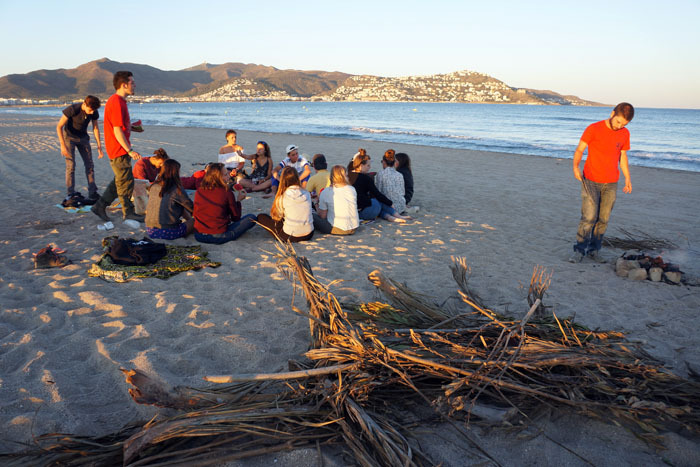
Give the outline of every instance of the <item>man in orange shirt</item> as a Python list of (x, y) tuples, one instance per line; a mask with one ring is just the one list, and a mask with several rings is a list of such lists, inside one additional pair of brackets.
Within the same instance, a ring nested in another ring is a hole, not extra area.
[[(623, 102), (617, 105), (612, 112), (609, 119), (597, 122), (588, 126), (582, 136), (573, 158), (573, 170), (575, 178), (582, 183), (581, 194), (582, 201), (581, 216), (574, 252), (568, 261), (578, 264), (586, 254), (596, 262), (605, 262), (599, 252), (615, 200), (620, 169), (625, 177), (624, 193), (632, 193), (632, 188), (627, 155), (630, 145), (630, 133), (625, 127), (634, 117), (634, 109), (631, 104)], [(588, 152), (582, 175), (579, 167), (586, 148)]]

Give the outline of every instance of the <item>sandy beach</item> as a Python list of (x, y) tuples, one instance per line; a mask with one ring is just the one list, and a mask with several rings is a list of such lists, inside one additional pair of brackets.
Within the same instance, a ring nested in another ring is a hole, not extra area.
[[(222, 267), (182, 273), (167, 280), (144, 279), (114, 284), (87, 276), (87, 269), (101, 256), (100, 220), (92, 213), (70, 214), (55, 206), (64, 196), (64, 166), (52, 118), (1, 114), (0, 119), (0, 256), (3, 260), (0, 289), (0, 452), (17, 451), (34, 436), (53, 431), (92, 435), (114, 432), (129, 422), (152, 419), (159, 409), (133, 403), (120, 368), (137, 368), (171, 385), (202, 386), (205, 375), (286, 371), (286, 362), (309, 349), (309, 321), (291, 311), (291, 303), (305, 308), (304, 300), (275, 266), (273, 239), (258, 226), (233, 243), (203, 246)], [(360, 146), (372, 156), (373, 170), (381, 169), (381, 156), (388, 147), (410, 154), (416, 186), (413, 204), (421, 207), (414, 220), (404, 226), (376, 220), (349, 237), (315, 235), (312, 241), (295, 245), (298, 254), (306, 257), (322, 282), (343, 279), (330, 289), (343, 301), (375, 301), (379, 295), (365, 277), (375, 268), (442, 303), (457, 296), (450, 270), (451, 256), (465, 256), (473, 271), (470, 283), (492, 308), (522, 316), (527, 310), (527, 288), (534, 265), (542, 265), (554, 273), (546, 301), (558, 316), (571, 316), (587, 327), (622, 331), (679, 375), (688, 376), (688, 365), (700, 372), (700, 335), (695, 324), (700, 310), (700, 287), (633, 281), (615, 276), (612, 263), (623, 251), (607, 248), (601, 252), (610, 262), (568, 264), (580, 213), (579, 183), (574, 180), (569, 160), (357, 140), (238, 131), (238, 142), (251, 154), (258, 139), (270, 143), (274, 162), (281, 160), (284, 146), (295, 143), (309, 159), (314, 153), (325, 153), (329, 165), (346, 164)], [(657, 452), (625, 429), (579, 416), (560, 414), (540, 423), (541, 433), (527, 436), (472, 426), (469, 433), (502, 465), (698, 465), (700, 440), (665, 432), (667, 450)], [(700, 173), (632, 167), (633, 194), (619, 192), (607, 234), (619, 237), (619, 227), (676, 243), (680, 248), (665, 252), (664, 258), (678, 264), (689, 277), (700, 277)], [(131, 135), (134, 149), (147, 156), (160, 146), (181, 163), (185, 175), (214, 159), (225, 139), (222, 129), (147, 127), (144, 133)], [(490, 465), (447, 426), (425, 429), (424, 450), (443, 465)], [(72, 264), (60, 269), (33, 270), (32, 254), (51, 242), (66, 250)], [(240, 465), (320, 465), (315, 449), (252, 459)], [(113, 177), (107, 158), (99, 160), (94, 149), (97, 184), (101, 191)], [(243, 213), (268, 213), (271, 200), (255, 195), (243, 202)], [(112, 211), (115, 228), (110, 234), (141, 239), (146, 230), (130, 228)], [(324, 465), (347, 465), (339, 450), (323, 450)], [(87, 195), (82, 161), (76, 164), (76, 188)], [(192, 237), (171, 242), (179, 245), (198, 244)]]

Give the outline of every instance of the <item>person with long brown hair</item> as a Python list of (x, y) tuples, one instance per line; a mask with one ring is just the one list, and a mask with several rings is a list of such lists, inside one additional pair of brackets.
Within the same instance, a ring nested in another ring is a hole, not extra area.
[(313, 237), (314, 229), (310, 194), (302, 188), (296, 168), (292, 167), (285, 167), (280, 174), (279, 186), (269, 215), (261, 213), (258, 217), (258, 222), (264, 227), (283, 241), (298, 242), (308, 240)]
[(383, 170), (378, 173), (375, 179), (377, 188), (390, 199), (392, 200), (392, 206), (397, 212), (401, 213), (406, 210), (404, 179), (402, 175), (396, 171), (395, 167), (396, 161), (394, 149), (388, 149), (385, 153), (382, 159), (382, 164)]
[(401, 215), (392, 208), (392, 201), (378, 190), (372, 178), (368, 174), (371, 167), (370, 162), (370, 158), (365, 149), (360, 148), (348, 165), (348, 172), (349, 180), (355, 189), (357, 194), (357, 205), (359, 212), (359, 217), (364, 220), (372, 220), (379, 216), (391, 222), (404, 223), (410, 218)]
[(314, 214), (314, 229), (327, 234), (342, 235), (352, 235), (359, 225), (359, 217), (357, 207), (357, 195), (355, 189), (350, 185), (345, 167), (337, 165), (332, 168), (330, 176), (330, 186), (322, 190), (319, 199), (317, 213)]
[(209, 163), (206, 168), (204, 176), (199, 187), (196, 192), (194, 201), (195, 237), (197, 241), (204, 243), (221, 244), (235, 240), (255, 225), (256, 216), (251, 214), (241, 217), (242, 212), (240, 200), (245, 199), (245, 193), (241, 192), (237, 201), (228, 187), (230, 176), (223, 163)]
[[(192, 218), (193, 204), (181, 185), (179, 172), (181, 163), (172, 159), (167, 159), (163, 164), (157, 179), (149, 188), (149, 199), (146, 211), (145, 223), (147, 235), (151, 238), (171, 240), (187, 236), (192, 232), (194, 223)], [(180, 221), (184, 216), (186, 222)]]
[(257, 141), (257, 150), (254, 159), (251, 161), (252, 165), (252, 171), (250, 175), (245, 175), (245, 177), (240, 179), (238, 183), (250, 192), (261, 191), (267, 191), (271, 186), (273, 164), (270, 147), (265, 141)]

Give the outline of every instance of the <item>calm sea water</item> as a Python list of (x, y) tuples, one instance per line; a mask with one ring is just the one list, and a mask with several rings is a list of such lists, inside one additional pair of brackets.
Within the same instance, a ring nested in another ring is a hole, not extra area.
[[(363, 139), (543, 156), (570, 159), (583, 131), (588, 124), (607, 118), (612, 109), (599, 107), (458, 104), (450, 103), (246, 102), (238, 103), (130, 104), (131, 118), (140, 118), (145, 125), (158, 125), (240, 129), (244, 130)], [(637, 108), (634, 120), (628, 126), (631, 136), (630, 164), (700, 172), (700, 110)], [(0, 113), (22, 113), (60, 117), (61, 107), (1, 107)]]

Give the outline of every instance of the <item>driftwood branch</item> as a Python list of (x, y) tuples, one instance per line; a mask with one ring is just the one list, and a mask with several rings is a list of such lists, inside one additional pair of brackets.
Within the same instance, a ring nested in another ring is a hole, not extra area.
[(290, 372), (278, 373), (244, 374), (236, 375), (225, 375), (205, 376), (203, 379), (209, 382), (220, 384), (228, 383), (254, 381), (273, 380), (284, 380), (304, 378), (330, 374), (345, 371), (355, 370), (359, 367), (359, 363), (344, 364), (306, 370), (302, 370)]

